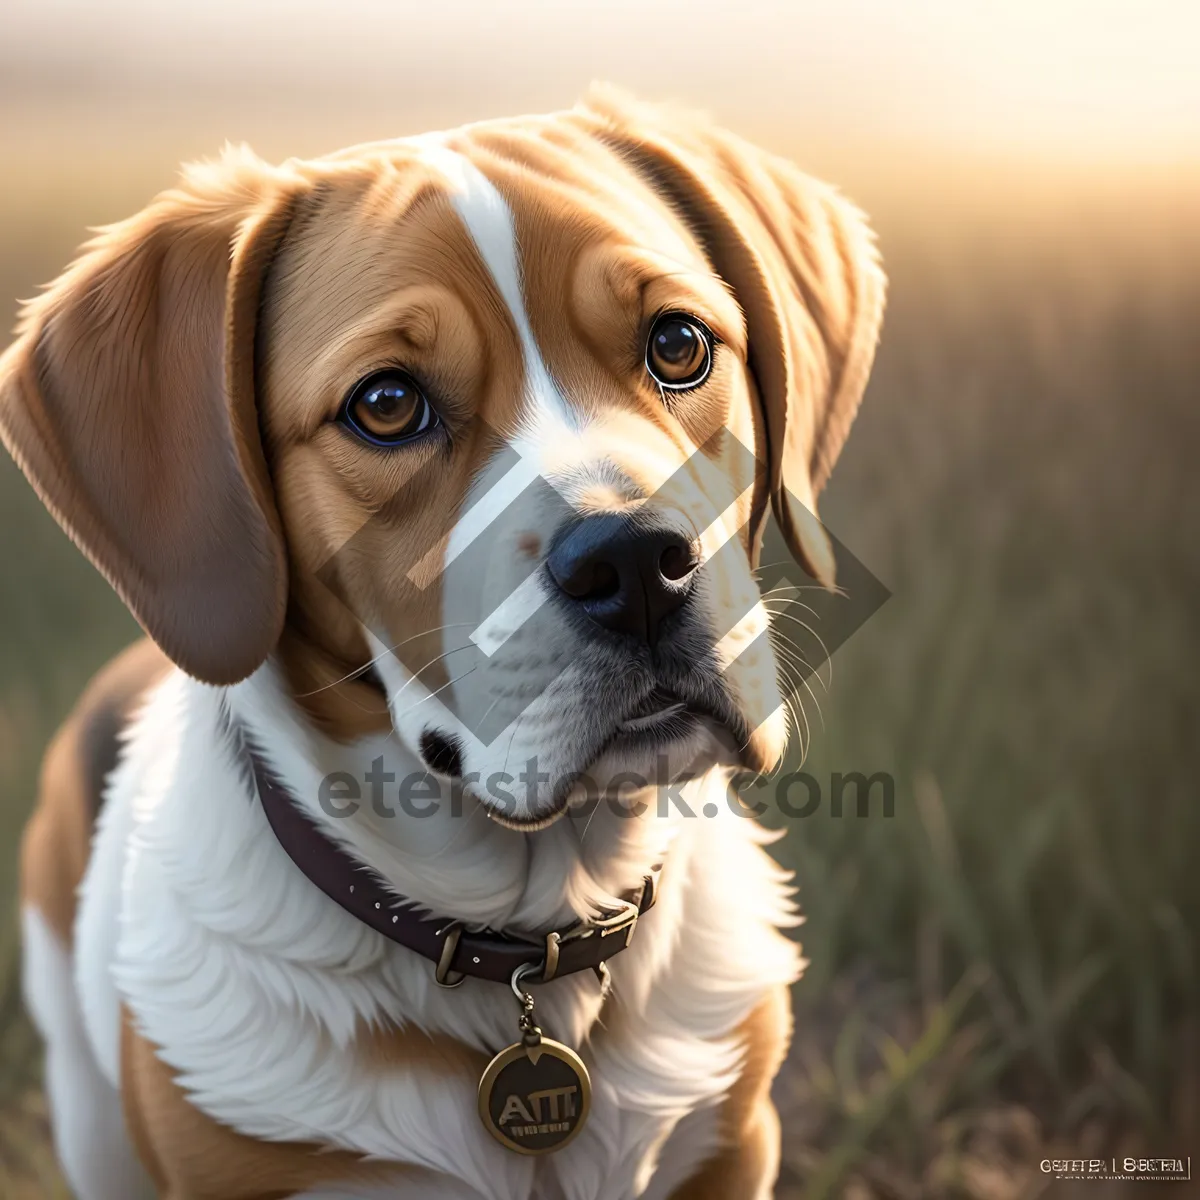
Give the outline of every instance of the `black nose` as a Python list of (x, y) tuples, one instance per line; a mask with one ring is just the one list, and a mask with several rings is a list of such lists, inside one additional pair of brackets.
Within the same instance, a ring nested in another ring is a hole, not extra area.
[(652, 646), (658, 641), (660, 622), (681, 605), (691, 591), (699, 559), (693, 535), (658, 518), (632, 514), (602, 514), (584, 518), (557, 540), (547, 559), (548, 570), (562, 592), (601, 627), (633, 635)]

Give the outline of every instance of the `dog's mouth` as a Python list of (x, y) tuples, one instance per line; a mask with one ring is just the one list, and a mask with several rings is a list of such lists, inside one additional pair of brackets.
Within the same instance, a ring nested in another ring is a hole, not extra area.
[[(579, 767), (551, 783), (552, 792), (536, 814), (521, 815), (483, 799), (483, 806), (489, 818), (507, 827), (527, 833), (556, 822), (570, 807), (574, 790), (599, 763), (603, 778), (615, 772), (629, 779), (629, 769), (647, 771), (647, 785), (664, 786), (693, 768), (699, 753), (736, 760), (749, 739), (749, 729), (735, 704), (720, 684), (700, 680), (692, 687), (656, 682), (617, 715), (597, 714), (596, 731), (591, 743), (581, 748)], [(428, 729), (421, 738), (421, 754), (428, 768), (452, 781), (463, 776), (463, 758), (454, 739)], [(469, 786), (464, 790), (474, 793), (476, 788)], [(590, 783), (601, 786), (603, 779)]]
[(522, 774), (509, 778), (507, 757), (502, 772), (472, 772), (469, 750), (455, 735), (430, 725), (420, 735), (420, 756), (427, 770), (479, 802), (486, 815), (503, 826), (528, 832), (551, 824), (576, 804), (581, 792), (606, 798), (618, 780), (626, 793), (641, 778), (651, 787), (666, 786), (712, 762), (743, 763), (750, 740), (749, 724), (720, 674), (697, 662), (667, 661), (652, 673), (636, 666), (601, 674), (588, 689), (595, 697), (592, 703), (571, 702), (574, 731), (568, 724), (562, 742), (543, 750), (553, 773), (549, 779), (527, 764), (539, 762), (536, 751), (518, 758), (535, 783)]
[[(652, 753), (673, 774), (690, 769), (695, 747), (706, 742), (719, 741), (728, 755), (736, 757), (749, 738), (747, 722), (721, 686), (694, 689), (658, 684), (632, 704), (594, 748), (591, 761), (646, 761)], [(673, 762), (676, 749), (683, 749), (677, 761)], [(655, 779), (659, 783), (667, 783), (667, 779)]]
[[(626, 785), (638, 775), (623, 768), (629, 764), (642, 764), (646, 786), (666, 786), (696, 765), (696, 746), (720, 742), (731, 757), (747, 736), (739, 732), (744, 724), (730, 705), (726, 712), (724, 706), (685, 698), (658, 686), (620, 719), (590, 757), (590, 768), (603, 761), (609, 768), (601, 774), (607, 776), (615, 767)], [(485, 804), (488, 817), (507, 828), (529, 833), (553, 824), (571, 808), (580, 777), (587, 779), (587, 770), (567, 777), (562, 786), (556, 786), (549, 805), (539, 815), (519, 818)], [(585, 789), (586, 803), (599, 797)], [(672, 761), (679, 750), (678, 761)]]
[(624, 743), (641, 745), (664, 745), (693, 733), (699, 723), (707, 720), (726, 725), (727, 719), (712, 707), (689, 700), (668, 689), (655, 688), (625, 717), (618, 722), (606, 749)]

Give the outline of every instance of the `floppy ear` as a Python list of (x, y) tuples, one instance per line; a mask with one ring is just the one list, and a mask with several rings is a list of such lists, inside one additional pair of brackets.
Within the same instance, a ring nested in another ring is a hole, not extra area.
[(833, 587), (835, 567), (832, 549), (816, 514), (816, 498), (841, 450), (866, 385), (882, 320), (886, 284), (871, 232), (862, 213), (829, 186), (807, 176), (788, 163), (690, 113), (637, 102), (607, 87), (591, 93), (581, 111), (597, 133), (657, 186), (700, 237), (718, 274), (729, 284), (748, 319), (749, 357), (763, 412), (769, 456), (769, 490), (776, 517), (793, 554), (824, 586)]
[(103, 573), (153, 639), (184, 670), (204, 681), (229, 684), (247, 675), (271, 652), (282, 628), (287, 597), (284, 543), (259, 436), (254, 383), (255, 324), (264, 272), (287, 224), (296, 182), (245, 153), (228, 152), (221, 162), (190, 168), (179, 188), (161, 194), (139, 215), (102, 231), (46, 293), (26, 306), (15, 344), (0, 359), (0, 436), (55, 518)]

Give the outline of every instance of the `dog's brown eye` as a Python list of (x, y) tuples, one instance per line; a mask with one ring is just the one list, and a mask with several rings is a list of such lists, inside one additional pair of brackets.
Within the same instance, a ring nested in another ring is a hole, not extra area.
[(712, 360), (712, 340), (708, 329), (696, 318), (678, 313), (669, 313), (658, 318), (651, 331), (646, 352), (646, 366), (653, 379), (663, 387), (674, 389), (687, 389), (700, 385), (709, 374)]
[(367, 441), (382, 445), (394, 445), (412, 438), (434, 427), (437, 422), (436, 414), (413, 379), (403, 371), (389, 369), (372, 374), (357, 384), (347, 399), (341, 417), (342, 422)]

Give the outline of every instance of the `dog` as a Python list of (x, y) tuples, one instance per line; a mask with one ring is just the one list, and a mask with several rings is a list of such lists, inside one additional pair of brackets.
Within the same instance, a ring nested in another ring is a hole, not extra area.
[(884, 276), (866, 218), (832, 188), (692, 113), (597, 87), (576, 108), (269, 165), (239, 147), (195, 167), (132, 219), (104, 229), (25, 313), (0, 367), (0, 434), (52, 514), (116, 589), (148, 635), (100, 672), (50, 746), (21, 855), (25, 991), (47, 1049), (46, 1080), (58, 1159), (80, 1200), (258, 1200), (401, 1196), (461, 1200), (745, 1200), (773, 1195), (781, 1137), (769, 1090), (791, 1037), (789, 986), (802, 971), (789, 878), (766, 853), (767, 833), (726, 803), (732, 773), (770, 771), (790, 735), (770, 623), (753, 574), (771, 513), (799, 564), (831, 588), (835, 561), (815, 507), (865, 389), (883, 316)]

